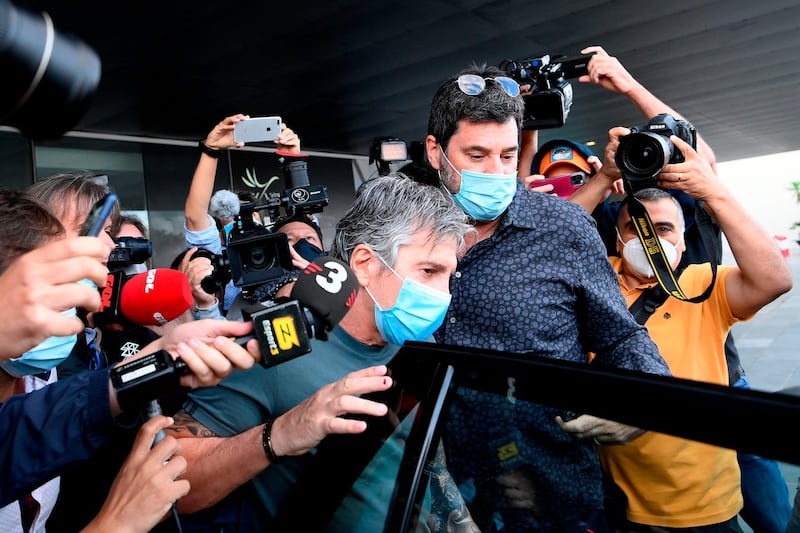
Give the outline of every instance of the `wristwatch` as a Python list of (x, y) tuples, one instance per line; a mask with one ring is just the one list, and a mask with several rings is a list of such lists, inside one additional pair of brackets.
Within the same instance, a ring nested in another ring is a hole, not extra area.
[(200, 140), (198, 143), (198, 148), (200, 152), (205, 154), (215, 159), (219, 159), (224, 150), (220, 149), (213, 149), (209, 147), (205, 144), (204, 140)]

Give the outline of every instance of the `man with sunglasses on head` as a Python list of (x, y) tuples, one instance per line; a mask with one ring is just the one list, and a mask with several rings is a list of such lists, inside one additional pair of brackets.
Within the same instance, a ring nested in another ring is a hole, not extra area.
[[(552, 196), (531, 191), (516, 176), (524, 104), (517, 84), (497, 68), (476, 66), (446, 80), (433, 97), (425, 149), (429, 163), (438, 172), (440, 184), (471, 219), (478, 234), (477, 241), (460, 261), (456, 275), (451, 278), (452, 301), (442, 326), (435, 334), (437, 342), (512, 352), (527, 352), (544, 357), (588, 364), (591, 351), (597, 364), (669, 376), (670, 372), (644, 328), (634, 321), (620, 295), (618, 282), (590, 216), (577, 205)], [(459, 392), (454, 399), (445, 436), (449, 466), (481, 531), (605, 531), (602, 480), (595, 444), (625, 443), (643, 431), (614, 423), (578, 439), (562, 430), (562, 409), (516, 400), (510, 385), (508, 400), (500, 406), (478, 391)], [(492, 465), (493, 471), (482, 473), (477, 465)], [(504, 460), (513, 449), (513, 462)]]

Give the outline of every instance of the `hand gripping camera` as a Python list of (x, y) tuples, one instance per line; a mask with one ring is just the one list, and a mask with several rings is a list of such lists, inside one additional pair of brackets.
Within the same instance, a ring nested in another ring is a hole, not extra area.
[(630, 128), (630, 134), (620, 138), (615, 157), (615, 162), (622, 173), (624, 179), (634, 192), (648, 187), (658, 187), (655, 178), (663, 169), (666, 164), (680, 163), (686, 160), (684, 156), (674, 145), (669, 138), (673, 134), (696, 149), (697, 136), (695, 128), (687, 121), (676, 119), (671, 114), (659, 114), (654, 117), (646, 124)]
[(572, 104), (573, 94), (571, 85), (566, 79), (577, 78), (588, 73), (587, 66), (593, 53), (570, 58), (562, 55), (553, 57), (546, 55), (536, 58), (518, 60), (505, 60), (498, 66), (521, 85), (531, 85), (532, 94), (524, 96), (525, 110), (523, 129), (534, 130), (560, 127), (564, 125)]

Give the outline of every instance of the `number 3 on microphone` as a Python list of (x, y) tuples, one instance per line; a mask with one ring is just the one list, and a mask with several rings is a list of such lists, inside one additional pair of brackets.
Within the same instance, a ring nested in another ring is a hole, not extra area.
[(341, 263), (334, 261), (326, 261), (323, 266), (327, 269), (326, 275), (318, 274), (315, 276), (315, 280), (318, 285), (326, 291), (332, 294), (339, 293), (342, 289), (342, 285), (348, 278), (348, 269)]

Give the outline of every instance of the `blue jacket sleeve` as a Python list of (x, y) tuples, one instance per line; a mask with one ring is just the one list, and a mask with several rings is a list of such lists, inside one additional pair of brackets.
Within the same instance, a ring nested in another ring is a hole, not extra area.
[(70, 465), (87, 459), (108, 439), (116, 425), (111, 413), (109, 399), (109, 375), (107, 371), (86, 371), (27, 394), (15, 395), (0, 405), (0, 482), (0, 507), (18, 499), (28, 491), (57, 475)]

